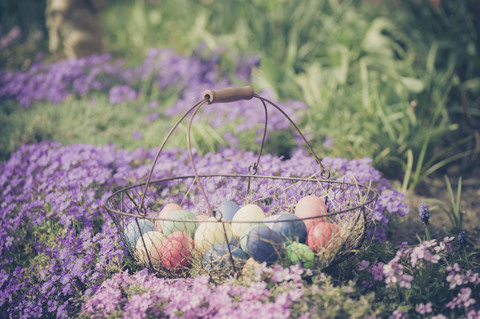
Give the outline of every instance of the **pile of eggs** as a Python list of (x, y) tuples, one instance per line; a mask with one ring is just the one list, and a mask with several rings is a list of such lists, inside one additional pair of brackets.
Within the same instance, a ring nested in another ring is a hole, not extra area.
[(200, 261), (204, 269), (211, 271), (220, 271), (228, 273), (241, 269), (247, 264), (265, 262), (268, 266), (284, 259), (293, 264), (300, 262), (306, 268), (314, 267), (318, 253), (327, 248), (329, 244), (342, 231), (340, 226), (328, 222), (323, 216), (328, 212), (325, 203), (320, 197), (310, 195), (298, 200), (294, 212), (266, 216), (262, 208), (255, 204), (247, 204), (241, 207), (233, 201), (225, 201), (216, 208), (215, 216), (195, 215), (174, 203), (165, 205), (158, 215), (150, 216), (155, 219), (135, 219), (128, 224), (124, 231), (126, 243), (129, 249), (134, 252), (138, 260), (145, 265), (161, 266), (174, 272), (186, 270), (191, 266), (195, 259)]

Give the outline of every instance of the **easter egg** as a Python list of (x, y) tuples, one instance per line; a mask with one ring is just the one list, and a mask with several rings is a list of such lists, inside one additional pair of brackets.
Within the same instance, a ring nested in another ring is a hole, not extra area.
[(174, 212), (172, 211), (182, 210), (182, 207), (177, 204), (173, 203), (168, 203), (170, 204), (165, 205), (160, 212), (157, 217), (160, 218), (162, 218), (155, 221), (155, 225), (157, 229), (157, 231), (162, 232), (162, 219), (166, 217), (169, 213)]
[(327, 246), (330, 240), (341, 232), (341, 227), (337, 225), (325, 222), (321, 222), (312, 227), (309, 232), (307, 238), (307, 245), (315, 252), (319, 252), (322, 248)]
[(193, 241), (189, 235), (181, 231), (175, 231), (170, 234), (162, 240), (160, 247), (161, 258), (161, 262), (164, 267), (174, 271), (179, 271), (184, 269), (190, 266), (192, 254), (193, 245)]
[(140, 237), (144, 234), (150, 231), (155, 231), (156, 229), (154, 224), (150, 220), (144, 219), (135, 219), (130, 222), (125, 229), (124, 232), (127, 248), (135, 248), (137, 242)]
[[(217, 244), (209, 249), (206, 253), (203, 259), (203, 264), (205, 268), (210, 271), (221, 272), (226, 275), (230, 275), (233, 274), (234, 270), (241, 270), (249, 257), (244, 251), (237, 247), (231, 245), (223, 244)], [(232, 265), (232, 259), (235, 266), (235, 269)], [(232, 257), (230, 259), (230, 252)]]
[[(308, 231), (311, 227), (320, 222), (325, 221), (325, 217), (318, 217), (327, 214), (327, 208), (324, 200), (319, 197), (313, 195), (309, 195), (302, 198), (298, 201), (295, 207), (295, 215), (304, 221)], [(317, 217), (319, 218), (312, 218)], [(308, 218), (310, 219), (303, 219)]]
[(196, 231), (198, 226), (198, 224), (196, 216), (190, 212), (183, 210), (178, 210), (169, 213), (166, 218), (162, 223), (162, 231), (165, 236), (167, 236), (172, 233), (177, 231), (181, 231), (185, 232), (191, 236), (189, 237), (194, 237)]
[(247, 240), (250, 232), (253, 228), (258, 227), (264, 225), (261, 223), (253, 223), (255, 224), (250, 224), (243, 230), (242, 234), (239, 238), (239, 246), (243, 251), (248, 252), (247, 244)]
[(226, 244), (231, 237), (232, 237), (232, 233), (230, 223), (223, 221), (218, 221), (215, 217), (211, 217), (206, 220), (200, 223), (195, 233), (194, 239), (195, 247), (198, 251), (203, 252), (207, 250), (215, 245), (220, 244)]
[(252, 227), (246, 236), (246, 252), (254, 259), (259, 262), (265, 262), (269, 265), (273, 264), (281, 257), (282, 253), (283, 245), (283, 241), (279, 234), (278, 234), (265, 225), (261, 225), (254, 227)]
[(296, 242), (292, 242), (291, 244), (287, 246), (285, 250), (285, 254), (288, 260), (293, 264), (300, 262), (304, 268), (313, 268), (315, 263), (315, 255), (313, 251), (305, 244)]
[(215, 212), (215, 217), (220, 218), (222, 218), (228, 221), (232, 221), (233, 217), (241, 207), (238, 204), (233, 201), (228, 200), (230, 201), (225, 201), (220, 204)]
[(262, 209), (257, 205), (253, 204), (249, 204), (240, 208), (234, 216), (232, 220), (232, 231), (234, 236), (239, 239), (244, 229), (248, 227), (251, 223), (246, 223), (249, 221), (254, 222), (258, 221), (259, 222), (265, 220), (265, 215)]
[(161, 258), (161, 254), (160, 249), (162, 241), (166, 237), (162, 233), (155, 231), (151, 231), (146, 233), (137, 241), (136, 248), (137, 253), (140, 261), (145, 264), (149, 266), (149, 258), (153, 266), (154, 265), (160, 264)]
[(269, 227), (280, 235), (284, 241), (288, 243), (292, 242), (296, 242), (305, 243), (307, 236), (307, 229), (305, 223), (301, 220), (294, 214), (281, 214), (276, 218), (276, 222), (269, 223)]

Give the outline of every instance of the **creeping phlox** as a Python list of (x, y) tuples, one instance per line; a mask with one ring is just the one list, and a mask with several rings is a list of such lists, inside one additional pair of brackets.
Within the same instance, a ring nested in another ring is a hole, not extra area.
[[(434, 304), (428, 300), (418, 303), (413, 310), (420, 315), (439, 313), (435, 318), (444, 318), (443, 313), (449, 312), (453, 316), (465, 316), (469, 318), (476, 318), (479, 314), (476, 297), (480, 291), (480, 274), (471, 270), (462, 269), (458, 262), (451, 263), (451, 256), (454, 256), (453, 237), (445, 237), (440, 243), (436, 239), (425, 241), (413, 247), (401, 247), (393, 258), (386, 263), (376, 261), (372, 263), (363, 259), (358, 270), (360, 278), (365, 279), (362, 283), (367, 289), (383, 282), (391, 295), (394, 290), (401, 290), (411, 291), (407, 293), (399, 293), (401, 303), (409, 304), (407, 297), (402, 296), (414, 296), (418, 290), (422, 291), (432, 286), (444, 299), (447, 295), (445, 302)], [(397, 309), (390, 318), (404, 318), (406, 313)], [(426, 295), (420, 295), (416, 300), (422, 300)], [(417, 283), (422, 287), (416, 287)], [(365, 273), (369, 275), (364, 277)]]
[[(116, 149), (114, 145), (98, 146), (84, 144), (62, 145), (57, 142), (44, 142), (20, 147), (7, 162), (0, 163), (0, 227), (0, 305), (6, 312), (19, 317), (39, 317), (54, 313), (59, 317), (68, 317), (78, 309), (78, 298), (94, 293), (106, 277), (122, 268), (126, 252), (120, 243), (116, 229), (103, 208), (107, 197), (111, 194), (109, 190), (144, 181), (149, 170), (149, 164), (156, 154), (156, 149), (148, 150), (140, 148), (134, 151)], [(325, 158), (325, 166), (330, 166), (335, 176), (344, 176), (348, 173), (358, 177), (358, 182), (365, 183), (370, 175), (372, 184), (380, 191), (381, 197), (374, 208), (373, 217), (385, 224), (390, 214), (399, 214), (398, 207), (389, 210), (391, 202), (397, 203), (403, 195), (393, 190), (370, 165), (367, 159), (352, 161), (336, 158)], [(220, 166), (228, 172), (248, 174), (248, 168), (243, 163), (255, 162), (255, 153), (232, 149), (225, 149), (217, 153), (195, 158), (198, 168), (207, 173), (216, 172)], [(315, 173), (319, 166), (301, 151), (297, 151), (287, 160), (267, 154), (261, 159), (265, 174), (290, 176)], [(153, 178), (160, 178), (175, 175), (188, 175), (192, 173), (188, 152), (176, 148), (163, 152)], [(405, 212), (406, 208), (402, 206), (401, 211)]]

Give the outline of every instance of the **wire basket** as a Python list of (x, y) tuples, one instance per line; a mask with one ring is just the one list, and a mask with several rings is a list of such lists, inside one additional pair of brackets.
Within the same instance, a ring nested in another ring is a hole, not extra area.
[[(324, 167), (307, 140), (289, 116), (276, 104), (258, 95), (249, 87), (205, 91), (200, 101), (189, 109), (176, 123), (167, 135), (153, 161), (146, 182), (124, 188), (114, 193), (107, 199), (105, 207), (116, 225), (123, 243), (136, 262), (151, 269), (166, 278), (188, 277), (206, 273), (216, 282), (235, 274), (240, 276), (259, 263), (287, 265), (301, 263), (304, 267), (319, 270), (343, 261), (359, 249), (371, 224), (369, 216), (378, 197), (377, 191), (369, 186), (330, 179), (330, 171)], [(249, 166), (249, 174), (199, 174), (194, 159), (190, 138), (192, 122), (201, 107), (213, 103), (226, 103), (257, 98), (263, 106), (265, 113), (264, 129), (256, 161)], [(268, 113), (267, 104), (285, 116), (301, 138), (318, 164), (319, 170), (317, 175), (308, 177), (265, 176), (258, 173), (268, 125)], [(188, 115), (187, 144), (193, 174), (189, 176), (176, 176), (153, 180), (152, 175), (157, 162), (168, 140), (180, 124)]]

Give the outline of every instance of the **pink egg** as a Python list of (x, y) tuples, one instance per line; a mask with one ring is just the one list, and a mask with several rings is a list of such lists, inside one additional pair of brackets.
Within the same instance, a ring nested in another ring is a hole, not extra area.
[(191, 259), (192, 255), (192, 251), (194, 244), (192, 238), (187, 234), (181, 231), (176, 231), (167, 236), (161, 243), (160, 249), (162, 260), (162, 265), (166, 268), (170, 269), (176, 272), (184, 269), (190, 266)]
[(322, 217), (318, 217), (316, 218), (308, 219), (304, 219), (303, 221), (305, 224), (307, 229), (307, 233), (310, 232), (311, 229), (318, 224), (321, 223), (325, 222), (324, 218)]
[[(182, 207), (177, 204), (173, 203), (168, 203), (170, 204), (165, 205), (160, 212), (156, 217), (160, 218), (164, 218), (171, 212), (179, 210), (182, 210)], [(155, 226), (158, 232), (162, 232), (162, 220), (155, 220)]]
[(307, 240), (307, 246), (315, 252), (319, 252), (322, 247), (326, 247), (331, 239), (340, 233), (341, 227), (338, 225), (325, 222), (321, 222), (313, 226), (308, 233)]
[[(301, 219), (321, 216), (327, 214), (327, 208), (325, 202), (319, 197), (313, 195), (309, 195), (304, 197), (298, 201), (295, 207), (295, 215)], [(315, 225), (326, 220), (324, 217), (317, 218), (305, 219), (304, 222), (307, 227), (307, 231)]]

